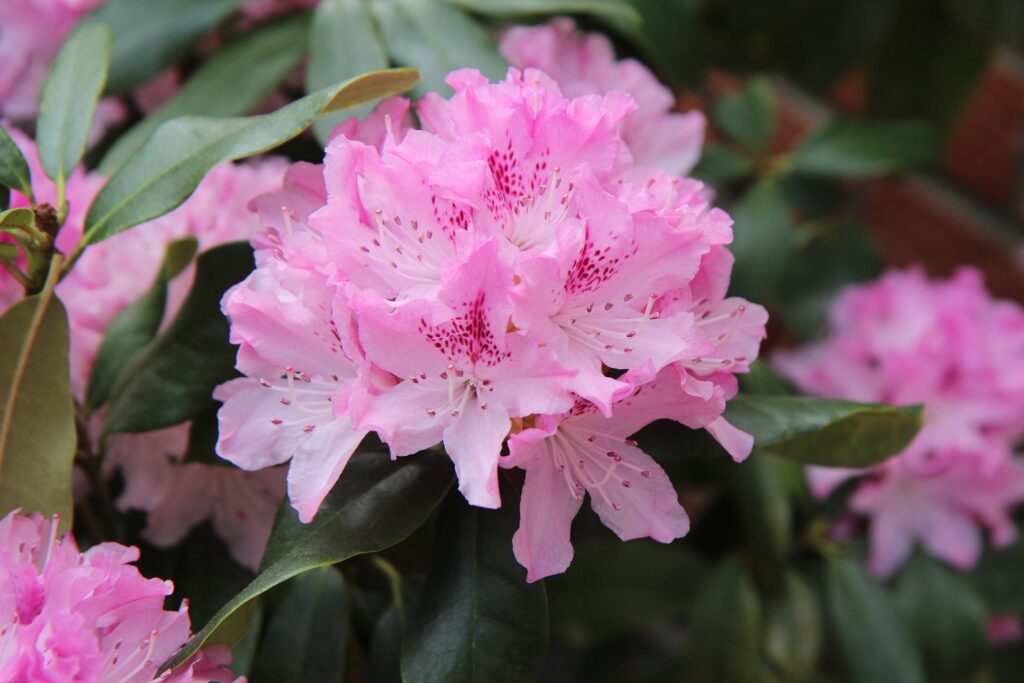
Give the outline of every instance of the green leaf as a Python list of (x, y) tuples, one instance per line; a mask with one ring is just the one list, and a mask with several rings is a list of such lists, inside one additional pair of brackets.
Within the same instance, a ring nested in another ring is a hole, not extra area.
[(738, 93), (724, 97), (714, 104), (712, 114), (715, 125), (731, 138), (753, 151), (761, 151), (765, 149), (776, 127), (775, 102), (770, 83), (763, 76), (749, 79), (743, 90)]
[(778, 184), (770, 180), (763, 180), (756, 185), (731, 208), (734, 221), (734, 240), (730, 248), (736, 259), (732, 278), (731, 292), (758, 301), (764, 301), (771, 298), (788, 264), (793, 242), (793, 222), (790, 210), (782, 195)]
[(217, 164), (264, 152), (298, 135), (321, 113), (339, 110), (406, 90), (416, 82), (419, 73), (414, 69), (393, 69), (366, 74), (299, 99), (272, 113), (258, 116), (222, 119), (196, 116), (181, 117), (162, 124), (136, 154), (121, 165), (95, 199), (86, 217), (86, 239), (90, 242), (100, 241), (131, 227), (164, 214), (180, 205), (192, 192), (207, 172)]
[(836, 120), (823, 125), (802, 142), (789, 158), (791, 171), (816, 175), (860, 178), (875, 177), (923, 167), (934, 163), (938, 155), (938, 140), (932, 125), (918, 121), (899, 121), (865, 122)]
[(230, 462), (219, 457), (216, 453), (216, 444), (218, 437), (218, 412), (221, 404), (215, 401), (207, 408), (198, 414), (192, 419), (189, 430), (189, 438), (184, 458), (184, 462), (198, 462), (210, 465), (233, 467)]
[(746, 155), (729, 149), (720, 145), (708, 144), (704, 149), (699, 162), (693, 171), (693, 175), (707, 183), (717, 187), (744, 178), (752, 173), (755, 169), (754, 161)]
[(112, 33), (106, 25), (95, 23), (86, 23), (66, 40), (55, 58), (41, 91), (40, 108), (37, 126), (37, 144), (40, 161), (46, 173), (56, 184), (61, 195), (66, 180), (83, 156), (98, 100), (106, 81), (112, 50)]
[(970, 679), (985, 664), (989, 650), (987, 631), (987, 612), (982, 601), (964, 577), (957, 575), (931, 558), (921, 553), (916, 554), (901, 572), (895, 585), (895, 602), (923, 656), (929, 681), (933, 683), (957, 683)]
[(754, 573), (760, 585), (768, 589), (777, 590), (783, 579), (783, 570), (787, 566), (792, 543), (792, 512), (783, 482), (777, 471), (777, 461), (763, 450), (732, 468), (736, 503), (743, 523), (748, 548)]
[(295, 67), (306, 51), (305, 37), (309, 22), (304, 13), (285, 20), (260, 27), (219, 49), (188, 80), (169, 102), (124, 133), (104, 156), (99, 169), (104, 173), (111, 174), (141, 147), (161, 124), (171, 119), (187, 115), (198, 115), (224, 117), (246, 114), (262, 103), (265, 99)]
[(27, 297), (14, 304), (0, 319), (0, 397), (0, 517), (15, 508), (47, 515), (59, 514), (62, 531), (70, 529), (73, 510), (71, 487), (72, 464), (77, 445), (73, 403), (69, 383), (69, 335), (67, 314), (59, 299), (52, 294), (59, 264), (58, 258), (46, 287), (40, 294)]
[(547, 643), (547, 606), (543, 583), (526, 583), (526, 572), (513, 555), (512, 538), (519, 521), (517, 498), (508, 486), (503, 488), (501, 509), (489, 510), (469, 506), (458, 492), (451, 493), (442, 509), (436, 529), (434, 558), (417, 609), (412, 613), (403, 645), (401, 664), (403, 682), (410, 683), (524, 683), (539, 678)]
[(161, 270), (152, 286), (140, 299), (123, 309), (108, 325), (94, 362), (88, 386), (86, 404), (91, 411), (110, 399), (111, 391), (127, 365), (155, 336), (163, 319), (169, 282), (190, 264), (198, 248), (196, 238), (188, 237), (169, 244)]
[(105, 23), (112, 29), (114, 36), (113, 58), (109, 75), (108, 90), (113, 93), (126, 92), (146, 81), (182, 58), (243, 0), (105, 0), (87, 20)]
[(783, 590), (777, 595), (770, 596), (765, 603), (764, 653), (768, 663), (777, 671), (781, 672), (783, 681), (806, 681), (815, 670), (823, 639), (823, 626), (817, 598), (812, 590), (796, 571), (788, 570), (784, 577)]
[(587, 15), (608, 21), (625, 21), (639, 28), (643, 25), (640, 15), (626, 0), (445, 0), (450, 3), (477, 14), (500, 17), (570, 13)]
[(802, 463), (831, 467), (865, 467), (879, 462), (899, 452), (909, 444), (922, 425), (920, 406), (895, 407), (883, 404), (866, 404), (847, 401), (799, 396), (741, 396), (730, 400), (725, 416), (737, 427), (753, 435), (755, 439), (755, 449)]
[(369, 650), (370, 670), (370, 680), (374, 683), (402, 683), (400, 665), (401, 647), (404, 631), (399, 611), (393, 603), (382, 614), (375, 624)]
[[(321, 0), (316, 6), (309, 38), (309, 60), (306, 70), (305, 82), (308, 93), (363, 73), (385, 68), (389, 65), (388, 56), (367, 5), (368, 0)], [(324, 143), (332, 129), (344, 118), (344, 114), (337, 113), (326, 115), (313, 123), (313, 127), (318, 139)], [(370, 109), (370, 103), (353, 110), (350, 115), (364, 116)]]
[(466, 67), (474, 68), (493, 81), (505, 77), (507, 64), (499, 53), (491, 35), (473, 19), (457, 8), (441, 0), (370, 0), (370, 7), (376, 17), (389, 52), (395, 62), (420, 69), (423, 79), (412, 92), (418, 97), (428, 92), (451, 93), (451, 88), (444, 83), (444, 79), (451, 71)]
[(165, 667), (172, 667), (184, 661), (202, 646), (233, 614), (270, 589), (308, 570), (341, 562), (357, 555), (379, 551), (398, 543), (422, 525), (441, 501), (452, 482), (451, 466), (441, 454), (428, 452), (394, 461), (379, 451), (365, 451), (354, 456), (312, 522), (303, 525), (293, 510), (286, 503), (279, 512), (263, 562), (261, 572), (256, 579), (222, 608)]
[(22, 230), (29, 228), (33, 225), (35, 219), (35, 215), (31, 208), (15, 208), (5, 210), (0, 213), (0, 228)]
[(762, 607), (756, 591), (750, 579), (738, 564), (732, 561), (725, 561), (720, 563), (713, 573), (701, 586), (701, 592), (695, 604), (689, 624), (689, 644), (685, 680), (689, 683), (761, 683), (764, 667), (761, 656)]
[(551, 610), (551, 630), (553, 635), (579, 645), (599, 643), (644, 628), (657, 629), (671, 618), (683, 613), (696, 595), (701, 577), (706, 570), (700, 557), (680, 544), (667, 545), (641, 539), (624, 544), (616, 538), (576, 542), (573, 561), (566, 573), (545, 580)]
[(875, 246), (865, 228), (856, 224), (844, 223), (837, 226), (821, 229), (790, 261), (780, 285), (778, 312), (787, 328), (797, 339), (806, 341), (815, 338), (825, 331), (827, 311), (840, 289), (848, 285), (873, 279), (882, 273), (882, 263)]
[(900, 4), (896, 19), (878, 47), (874, 50), (868, 73), (868, 107), (873, 116), (892, 118), (915, 118), (929, 121), (943, 134), (950, 128), (983, 76), (993, 52), (993, 45), (975, 35), (949, 11), (948, 3), (931, 0), (903, 0)]
[(0, 126), (0, 185), (15, 190), (28, 197), (32, 197), (31, 182), (31, 173), (30, 168), (21, 151), (2, 124)]
[(110, 405), (103, 424), (103, 433), (143, 432), (179, 424), (194, 417), (213, 404), (212, 393), (214, 388), (234, 376), (235, 348), (229, 342), (229, 325), (220, 310), (220, 300), (226, 290), (246, 277), (253, 268), (249, 244), (239, 242), (218, 246), (199, 255), (194, 285), (178, 314), (166, 330), (126, 365), (110, 393)]
[(977, 567), (969, 578), (993, 613), (998, 614), (1024, 613), (1024, 570), (1024, 538), (1018, 540), (1012, 545), (1005, 548), (997, 548), (987, 547)]
[(609, 14), (597, 17), (629, 41), (644, 58), (648, 62), (673, 85), (699, 85), (704, 75), (705, 59), (703, 43), (706, 31), (699, 15), (700, 4), (692, 0), (625, 0), (625, 4), (632, 8), (641, 19), (638, 23), (634, 18)]
[(305, 683), (338, 683), (344, 670), (349, 630), (349, 608), (345, 581), (340, 572), (328, 565), (307, 572), (292, 579), (285, 585), (283, 594), (268, 618), (264, 637), (254, 665), (252, 677), (254, 681), (301, 681)]
[(863, 570), (860, 560), (850, 557), (832, 557), (826, 563), (826, 596), (828, 619), (841, 658), (852, 683), (877, 683), (881, 681), (898, 681), (902, 683), (925, 683), (921, 659), (905, 626), (883, 588)]

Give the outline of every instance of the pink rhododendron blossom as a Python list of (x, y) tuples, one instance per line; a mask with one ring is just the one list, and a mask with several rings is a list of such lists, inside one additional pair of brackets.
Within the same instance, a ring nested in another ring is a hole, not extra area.
[(846, 480), (861, 477), (850, 500), (850, 510), (870, 520), (871, 569), (880, 576), (890, 575), (905, 562), (917, 541), (928, 552), (963, 570), (974, 566), (983, 547), (982, 529), (987, 529), (994, 545), (1005, 545), (1014, 539), (1016, 531), (1009, 512), (1024, 499), (1024, 464), (1013, 457), (1012, 447), (1024, 433), (1024, 312), (1017, 304), (991, 299), (977, 271), (965, 267), (948, 280), (929, 281), (920, 270), (892, 271), (876, 283), (848, 288), (830, 310), (830, 333), (824, 341), (799, 351), (778, 354), (774, 364), (803, 390), (827, 397), (925, 406), (925, 427), (904, 451), (879, 466), (865, 470), (828, 470), (812, 468), (808, 475), (815, 495), (824, 496)]
[(1006, 645), (1021, 642), (1024, 638), (1024, 626), (1021, 616), (1013, 614), (1008, 614), (1004, 615), (996, 615), (989, 618), (987, 626), (989, 641), (995, 645)]
[(235, 681), (235, 677), (225, 667), (231, 656), (222, 648), (198, 653), (179, 669), (157, 676), (157, 668), (189, 639), (189, 620), (186, 604), (176, 611), (163, 610), (164, 599), (174, 590), (171, 582), (144, 578), (131, 563), (139, 558), (138, 549), (113, 543), (98, 544), (81, 554), (71, 536), (59, 537), (56, 521), (14, 512), (0, 520), (0, 625), (0, 680), (33, 682), (142, 683), (153, 681)]
[(567, 98), (545, 73), (512, 69), (505, 80), (491, 84), (474, 70), (454, 71), (447, 80), (456, 93), (448, 99), (429, 94), (415, 108), (423, 129), (409, 130), (405, 101), (389, 99), (363, 122), (343, 122), (330, 137), (323, 166), (300, 163), (290, 169), (280, 190), (253, 201), (267, 230), (255, 238), (257, 270), (223, 298), (243, 377), (222, 385), (218, 454), (246, 469), (259, 469), (289, 461), (288, 494), (302, 521), (310, 521), (366, 433), (376, 432), (397, 459), (441, 444), (455, 466), (460, 491), (472, 505), (499, 507), (498, 466), (521, 466), (528, 472), (516, 552), (532, 580), (565, 569), (572, 555), (568, 530), (585, 491), (604, 522), (623, 538), (650, 536), (665, 543), (686, 533), (688, 520), (664, 471), (625, 438), (656, 418), (672, 418), (694, 428), (708, 428), (739, 459), (750, 453), (750, 439), (720, 418), (737, 387), (733, 374), (746, 371), (764, 335), (765, 312), (758, 306), (724, 296), (732, 263), (724, 247), (732, 238), (729, 216), (710, 206), (701, 183), (634, 166), (619, 129), (635, 105), (624, 92)]
[(671, 113), (676, 99), (641, 62), (632, 59), (616, 60), (612, 44), (604, 35), (579, 33), (570, 18), (555, 18), (543, 26), (515, 26), (503, 34), (499, 46), (502, 53), (513, 66), (522, 69), (537, 68), (553, 78), (567, 97), (623, 91), (631, 95), (636, 103), (636, 110), (622, 122), (622, 135), (638, 165), (662, 168), (670, 173), (685, 175), (695, 166), (700, 157), (706, 124), (703, 114), (695, 110), (684, 114)]
[(243, 13), (249, 20), (265, 20), (280, 14), (310, 8), (316, 5), (317, 0), (246, 0), (241, 7)]

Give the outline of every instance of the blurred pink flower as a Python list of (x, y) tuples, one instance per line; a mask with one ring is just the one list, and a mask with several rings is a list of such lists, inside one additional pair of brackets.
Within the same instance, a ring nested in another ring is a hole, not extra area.
[(795, 352), (778, 353), (775, 366), (805, 391), (828, 397), (903, 405), (919, 403), (925, 404), (925, 427), (904, 451), (881, 465), (864, 471), (811, 469), (809, 475), (814, 494), (823, 497), (849, 478), (862, 477), (850, 501), (851, 510), (871, 520), (871, 568), (877, 575), (888, 576), (903, 564), (917, 541), (931, 554), (963, 570), (974, 566), (982, 549), (981, 528), (987, 528), (996, 546), (1012, 542), (1016, 532), (1009, 514), (1024, 498), (1024, 465), (1013, 457), (1011, 448), (1024, 433), (1024, 310), (1014, 303), (991, 299), (975, 269), (963, 268), (948, 280), (929, 281), (920, 270), (892, 271), (874, 284), (851, 287), (841, 294), (830, 311), (830, 330), (826, 340)]
[(231, 661), (223, 649), (198, 654), (179, 670), (156, 677), (157, 668), (188, 640), (189, 620), (186, 604), (178, 611), (163, 610), (164, 599), (174, 590), (171, 582), (144, 578), (131, 563), (139, 558), (138, 549), (107, 542), (80, 553), (72, 537), (58, 537), (56, 521), (12, 512), (0, 521), (0, 637), (0, 681), (81, 681), (85, 683), (143, 683), (155, 680), (168, 681), (236, 680), (223, 666)]
[(1024, 624), (1020, 615), (1011, 614), (990, 616), (988, 623), (988, 633), (990, 642), (995, 645), (1006, 645), (1021, 642), (1024, 638)]
[(695, 166), (700, 157), (706, 124), (704, 116), (699, 112), (673, 113), (675, 98), (640, 61), (632, 59), (616, 60), (613, 46), (606, 36), (595, 33), (588, 34), (577, 31), (573, 19), (556, 18), (544, 25), (512, 27), (503, 34), (499, 46), (502, 53), (513, 66), (521, 69), (535, 68), (549, 74), (567, 97), (622, 91), (631, 95), (637, 107), (622, 123), (622, 135), (638, 166), (657, 167), (674, 174), (685, 175)]

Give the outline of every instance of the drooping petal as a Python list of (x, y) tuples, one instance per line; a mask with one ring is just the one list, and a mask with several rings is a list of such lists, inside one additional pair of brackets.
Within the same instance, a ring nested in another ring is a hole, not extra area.
[(490, 405), (484, 408), (478, 400), (470, 397), (458, 416), (454, 417), (444, 433), (445, 449), (455, 465), (460, 490), (471, 505), (496, 509), (501, 503), (498, 485), (498, 465), (501, 446), (511, 426), (511, 421), (507, 413), (498, 406)]

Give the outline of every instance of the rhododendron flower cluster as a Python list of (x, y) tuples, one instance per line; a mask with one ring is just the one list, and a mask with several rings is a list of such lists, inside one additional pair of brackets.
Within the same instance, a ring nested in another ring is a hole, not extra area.
[(492, 84), (472, 69), (449, 75), (454, 97), (426, 96), (415, 108), (423, 130), (407, 129), (405, 100), (388, 100), (366, 123), (344, 123), (328, 144), (324, 166), (297, 163), (288, 173), (282, 190), (254, 202), (268, 230), (256, 239), (257, 270), (222, 301), (239, 349), (237, 367), (247, 376), (222, 385), (218, 454), (249, 470), (291, 461), (287, 489), (301, 520), (310, 521), (366, 433), (376, 432), (397, 458), (442, 445), (455, 466), (461, 492), (473, 506), (499, 507), (498, 466), (526, 468), (521, 524), (513, 545), (531, 580), (564, 570), (572, 556), (568, 527), (586, 493), (603, 521), (623, 539), (649, 536), (665, 543), (686, 533), (689, 522), (664, 471), (627, 437), (654, 419), (668, 418), (711, 431), (737, 460), (750, 453), (751, 439), (721, 418), (725, 403), (736, 391), (735, 373), (747, 370), (764, 335), (765, 313), (758, 305), (725, 297), (732, 260), (725, 248), (732, 236), (728, 215), (710, 206), (701, 183), (635, 164), (621, 126), (637, 108), (631, 96), (618, 92), (567, 98), (543, 71), (511, 69), (506, 80)]
[(706, 123), (704, 116), (698, 111), (674, 113), (675, 98), (669, 89), (661, 84), (646, 66), (633, 59), (616, 60), (613, 46), (607, 37), (598, 33), (586, 34), (577, 31), (572, 19), (561, 17), (540, 26), (518, 26), (508, 29), (501, 38), (499, 49), (511, 65), (520, 69), (533, 68), (541, 70), (554, 79), (567, 97), (623, 91), (633, 96), (636, 107), (622, 122), (622, 137), (629, 147), (637, 165), (658, 167), (675, 174), (687, 174), (700, 159)]
[[(93, 363), (110, 322), (124, 308), (141, 297), (157, 278), (167, 245), (180, 238), (195, 237), (201, 250), (231, 241), (249, 239), (255, 232), (260, 222), (248, 209), (248, 200), (277, 186), (286, 166), (281, 160), (271, 159), (251, 164), (225, 164), (212, 170), (189, 199), (175, 211), (89, 248), (56, 290), (69, 316), (71, 383), (73, 395), (83, 404)], [(188, 423), (158, 432), (108, 437), (108, 468), (119, 467), (127, 482), (121, 505), (151, 511), (147, 540), (166, 547), (179, 541), (194, 525), (211, 518), (216, 531), (227, 541), (236, 560), (255, 570), (267, 540), (276, 508), (283, 493), (283, 476), (281, 472), (248, 473), (232, 468), (195, 463), (179, 464), (188, 446)], [(104, 181), (102, 177), (76, 168), (65, 185), (70, 214), (57, 237), (57, 247), (68, 254), (82, 236), (86, 211)], [(14, 128), (8, 130), (30, 164), (36, 201), (57, 205), (56, 189), (44, 174), (34, 143)], [(191, 284), (193, 269), (189, 269), (171, 283), (165, 320), (173, 318)], [(0, 313), (22, 295), (21, 286), (6, 270), (0, 270)], [(11, 206), (29, 206), (28, 198), (12, 191)], [(189, 496), (179, 495), (186, 488)]]
[(1024, 432), (1024, 309), (1013, 303), (990, 298), (977, 271), (964, 267), (949, 280), (929, 281), (920, 270), (892, 271), (876, 283), (848, 288), (832, 306), (828, 339), (800, 351), (778, 354), (774, 364), (804, 391), (830, 397), (925, 406), (925, 426), (905, 451), (870, 470), (811, 470), (812, 489), (822, 497), (849, 477), (861, 477), (850, 500), (851, 511), (870, 520), (871, 569), (885, 577), (902, 565), (918, 541), (930, 553), (963, 570), (974, 566), (982, 550), (982, 528), (987, 529), (995, 545), (1009, 544), (1017, 534), (1009, 512), (1024, 499), (1024, 464), (1013, 457), (1012, 448)]
[(131, 563), (139, 558), (138, 549), (106, 542), (81, 553), (71, 536), (59, 537), (56, 521), (14, 512), (0, 520), (0, 613), (0, 681), (79, 681), (83, 683), (143, 683), (156, 680), (179, 683), (194, 681), (240, 681), (226, 667), (232, 658), (223, 646), (199, 652), (179, 668), (157, 676), (158, 667), (188, 640), (190, 630), (187, 604), (174, 612), (163, 609), (164, 599), (174, 590), (171, 582), (144, 578)]

